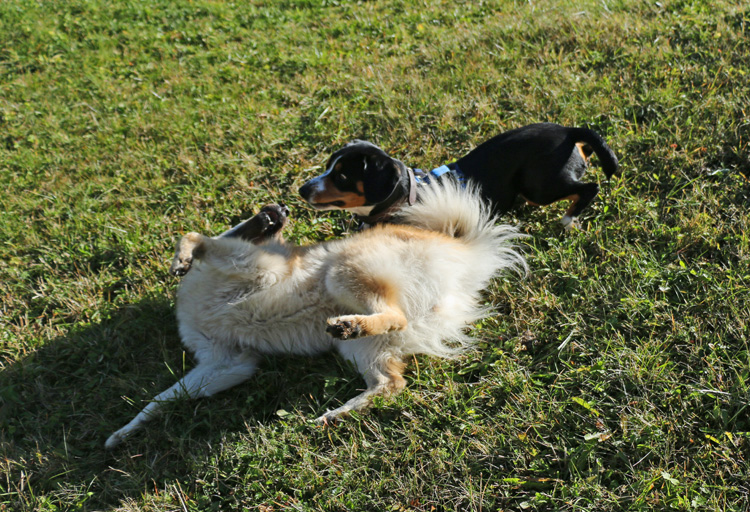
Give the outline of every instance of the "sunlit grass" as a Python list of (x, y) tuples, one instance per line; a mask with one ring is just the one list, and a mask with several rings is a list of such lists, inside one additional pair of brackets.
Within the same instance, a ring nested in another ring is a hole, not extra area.
[[(324, 0), (269, 2), (33, 2), (10, 0), (0, 3), (0, 383), (0, 510), (708, 510), (745, 510), (750, 506), (748, 465), (750, 257), (748, 111), (749, 9), (730, 1), (600, 2), (335, 2)], [(427, 168), (452, 160), (499, 131), (538, 121), (590, 126), (603, 134), (620, 158), (623, 174), (609, 182), (595, 169), (586, 179), (600, 182), (603, 191), (585, 214), (581, 231), (565, 234), (558, 223), (563, 207), (520, 208), (505, 217), (528, 233), (529, 276), (497, 279), (485, 298), (498, 312), (476, 326), (479, 350), (454, 363), (418, 358), (410, 362), (407, 392), (333, 429), (315, 427), (306, 421), (355, 394), (362, 384), (347, 364), (335, 359), (282, 358), (265, 361), (256, 379), (211, 399), (178, 404), (114, 453), (104, 453), (103, 440), (192, 364), (180, 347), (172, 306), (176, 281), (166, 273), (174, 242), (184, 231), (220, 232), (263, 204), (282, 200), (293, 209), (287, 238), (303, 243), (343, 235), (352, 227), (347, 214), (317, 214), (300, 203), (295, 190), (319, 171), (330, 153), (352, 138), (368, 138), (410, 165)]]

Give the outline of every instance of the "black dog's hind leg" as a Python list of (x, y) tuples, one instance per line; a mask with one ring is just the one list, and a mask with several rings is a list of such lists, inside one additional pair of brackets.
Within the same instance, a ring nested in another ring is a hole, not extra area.
[(561, 221), (566, 231), (570, 230), (577, 227), (577, 218), (586, 207), (591, 203), (598, 193), (599, 189), (598, 185), (594, 183), (579, 183), (572, 187), (571, 193), (565, 196), (565, 199), (571, 200), (572, 202)]

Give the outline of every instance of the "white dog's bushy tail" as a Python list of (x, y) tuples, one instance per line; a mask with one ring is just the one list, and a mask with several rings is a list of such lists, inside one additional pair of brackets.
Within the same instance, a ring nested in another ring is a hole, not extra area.
[(471, 184), (465, 187), (451, 180), (444, 180), (440, 183), (420, 188), (419, 201), (414, 206), (402, 208), (397, 214), (398, 221), (407, 224), (428, 230), (441, 232), (450, 236), (462, 239), (468, 244), (478, 249), (480, 254), (489, 259), (482, 262), (489, 267), (496, 267), (489, 272), (494, 274), (504, 269), (526, 270), (526, 261), (513, 247), (512, 241), (525, 236), (512, 226), (497, 223), (497, 217), (492, 213), (491, 206), (482, 198), (479, 188)]
[[(406, 353), (421, 353), (441, 357), (454, 357), (473, 346), (474, 339), (466, 334), (466, 327), (492, 312), (492, 307), (482, 306), (481, 293), (501, 271), (526, 269), (525, 259), (514, 249), (514, 241), (523, 236), (513, 227), (497, 223), (490, 207), (475, 186), (462, 187), (450, 181), (421, 188), (418, 203), (412, 206), (402, 208), (398, 214), (398, 221), (416, 227), (445, 234), (461, 242), (459, 250), (439, 249), (445, 251), (426, 263), (430, 268), (420, 270), (424, 276), (430, 276), (437, 284), (425, 278), (420, 285), (437, 287), (432, 293), (422, 293), (426, 297), (440, 297), (438, 304), (421, 304), (421, 314), (407, 315), (410, 319), (409, 329), (404, 332), (403, 341)], [(412, 302), (419, 303), (420, 297), (413, 297)], [(430, 272), (441, 272), (436, 276)]]

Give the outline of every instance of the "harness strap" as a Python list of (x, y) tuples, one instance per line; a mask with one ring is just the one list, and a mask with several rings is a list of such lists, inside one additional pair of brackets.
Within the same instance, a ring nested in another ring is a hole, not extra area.
[(425, 172), (420, 169), (414, 169), (414, 172), (418, 185), (428, 185), (432, 184), (433, 180), (437, 180), (448, 173), (450, 175), (458, 182), (465, 185), (466, 180), (465, 176), (456, 163), (450, 163), (452, 164), (443, 165), (428, 172)]
[(410, 207), (416, 203), (417, 195), (417, 183), (415, 173), (411, 168), (407, 168), (407, 172), (409, 177), (409, 188), (408, 203)]

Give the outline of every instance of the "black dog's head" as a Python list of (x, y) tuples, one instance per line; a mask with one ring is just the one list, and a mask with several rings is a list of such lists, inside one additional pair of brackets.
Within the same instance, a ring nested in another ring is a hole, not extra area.
[(371, 143), (360, 140), (354, 140), (335, 152), (328, 161), (323, 174), (308, 181), (299, 190), (302, 197), (313, 207), (320, 210), (343, 209), (362, 215), (368, 215), (374, 207), (391, 196), (402, 180), (406, 166), (401, 162), (392, 158), (380, 148)]

